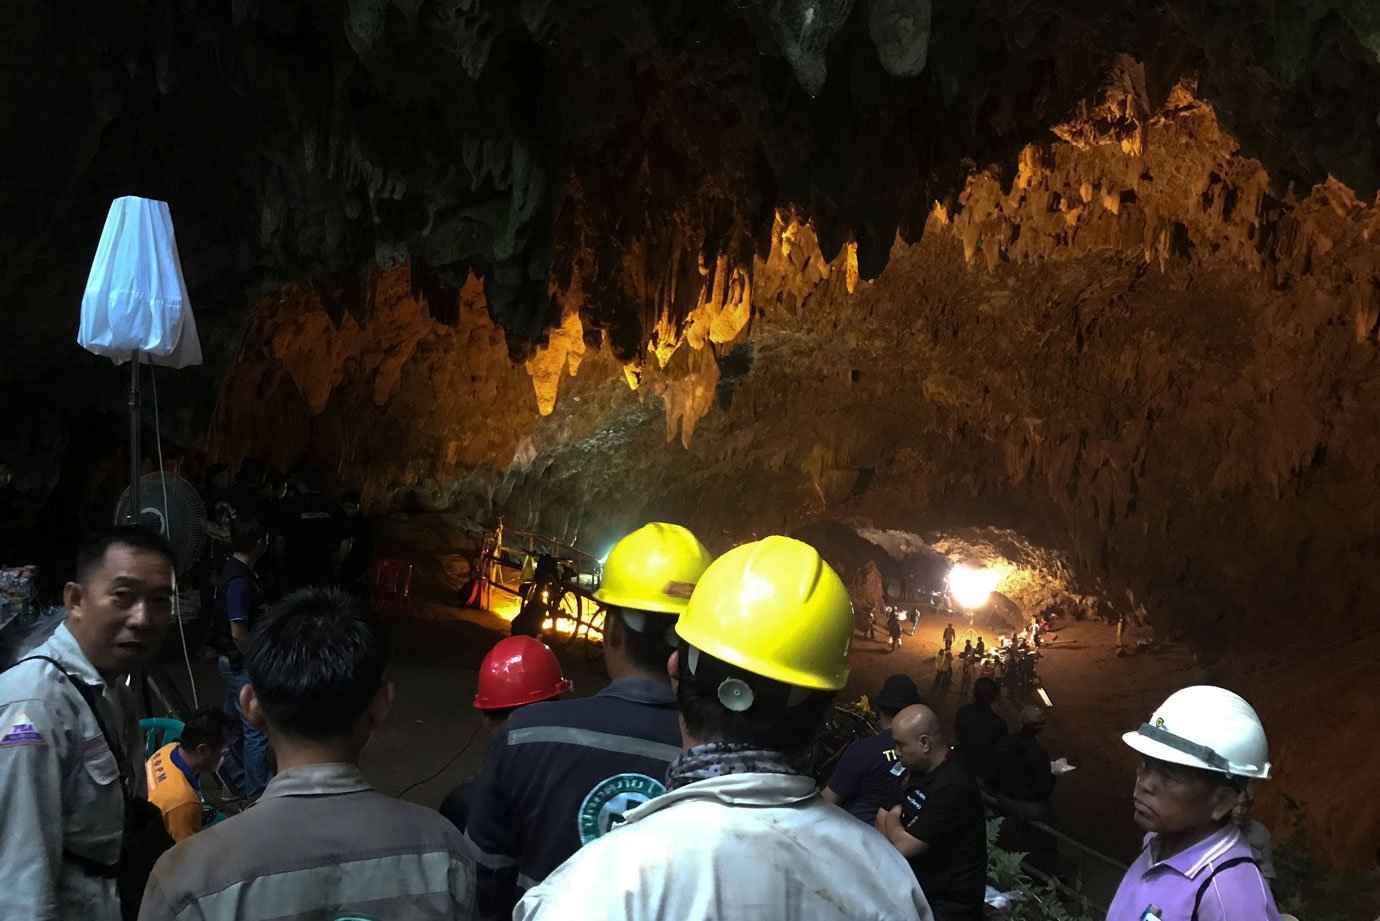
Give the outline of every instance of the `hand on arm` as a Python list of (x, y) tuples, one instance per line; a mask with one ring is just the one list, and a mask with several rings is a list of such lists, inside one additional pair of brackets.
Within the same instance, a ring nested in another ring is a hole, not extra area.
[(912, 836), (901, 823), (901, 807), (897, 806), (889, 810), (878, 809), (875, 826), (902, 855), (908, 858), (916, 857), (928, 851), (930, 844)]
[(840, 803), (841, 799), (839, 795), (835, 792), (829, 786), (825, 786), (820, 792), (821, 798), (828, 802), (836, 805)]

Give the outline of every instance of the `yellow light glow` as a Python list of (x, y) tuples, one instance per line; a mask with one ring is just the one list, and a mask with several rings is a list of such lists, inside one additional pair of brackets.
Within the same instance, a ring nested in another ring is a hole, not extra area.
[(986, 569), (977, 569), (958, 563), (951, 569), (947, 579), (948, 589), (955, 602), (966, 608), (979, 608), (986, 604), (991, 594), (995, 589), (1000, 578), (999, 573)]

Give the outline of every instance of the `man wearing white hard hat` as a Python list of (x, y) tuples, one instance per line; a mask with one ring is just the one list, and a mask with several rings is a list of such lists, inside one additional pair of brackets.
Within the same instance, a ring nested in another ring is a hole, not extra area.
[(1270, 890), (1239, 827), (1232, 821), (1233, 811), (1248, 782), (1270, 777), (1266, 735), (1256, 712), (1242, 697), (1219, 687), (1194, 686), (1173, 693), (1138, 730), (1124, 734), (1123, 741), (1142, 756), (1134, 790), (1134, 818), (1146, 833), (1144, 849), (1123, 878), (1107, 916), (1109, 921), (1281, 921)]

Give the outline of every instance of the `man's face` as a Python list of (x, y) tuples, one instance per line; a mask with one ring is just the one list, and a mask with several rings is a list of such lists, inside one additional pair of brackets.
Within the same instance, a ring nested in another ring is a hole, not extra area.
[(356, 517), (359, 512), (359, 506), (357, 503), (349, 502), (345, 502), (342, 506), (344, 512), (347, 517), (352, 518)]
[(1239, 824), (1245, 823), (1249, 818), (1251, 813), (1253, 802), (1248, 796), (1243, 794), (1238, 801), (1233, 810), (1233, 820)]
[(1228, 787), (1213, 782), (1203, 771), (1146, 757), (1137, 770), (1133, 801), (1135, 821), (1143, 830), (1160, 834), (1175, 833), (1220, 821), (1236, 804), (1238, 795)]
[(930, 770), (932, 756), (942, 742), (937, 737), (922, 733), (911, 733), (902, 728), (900, 732), (893, 730), (893, 738), (898, 759), (906, 768), (924, 772)]
[(12, 469), (6, 464), (0, 464), (0, 488), (9, 486), (12, 481)]
[(69, 627), (93, 666), (104, 675), (127, 675), (155, 651), (170, 621), (172, 590), (171, 564), (159, 554), (122, 545), (110, 547), (101, 564), (93, 569), (81, 583), (68, 583), (64, 592), (64, 601), (70, 613)]

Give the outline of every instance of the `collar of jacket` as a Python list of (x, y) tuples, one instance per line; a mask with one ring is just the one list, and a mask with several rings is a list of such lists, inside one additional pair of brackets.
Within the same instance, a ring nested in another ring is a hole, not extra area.
[(62, 663), (67, 671), (85, 684), (103, 689), (108, 685), (107, 681), (89, 661), (65, 622), (59, 626), (46, 643), (47, 650), (37, 649), (33, 653), (51, 654), (51, 657)]
[(675, 698), (669, 682), (654, 681), (642, 678), (629, 677), (616, 680), (594, 695), (598, 697), (615, 697), (636, 703), (661, 706), (674, 705)]
[(812, 777), (771, 773), (742, 773), (711, 778), (691, 783), (644, 803), (626, 814), (627, 825), (637, 822), (657, 812), (674, 806), (678, 803), (691, 800), (712, 800), (728, 806), (755, 807), (785, 807), (807, 802), (818, 796), (818, 789)]
[(374, 789), (363, 777), (357, 765), (349, 763), (324, 763), (293, 768), (279, 774), (271, 781), (263, 794), (262, 799), (274, 797), (335, 795), (369, 791)]

